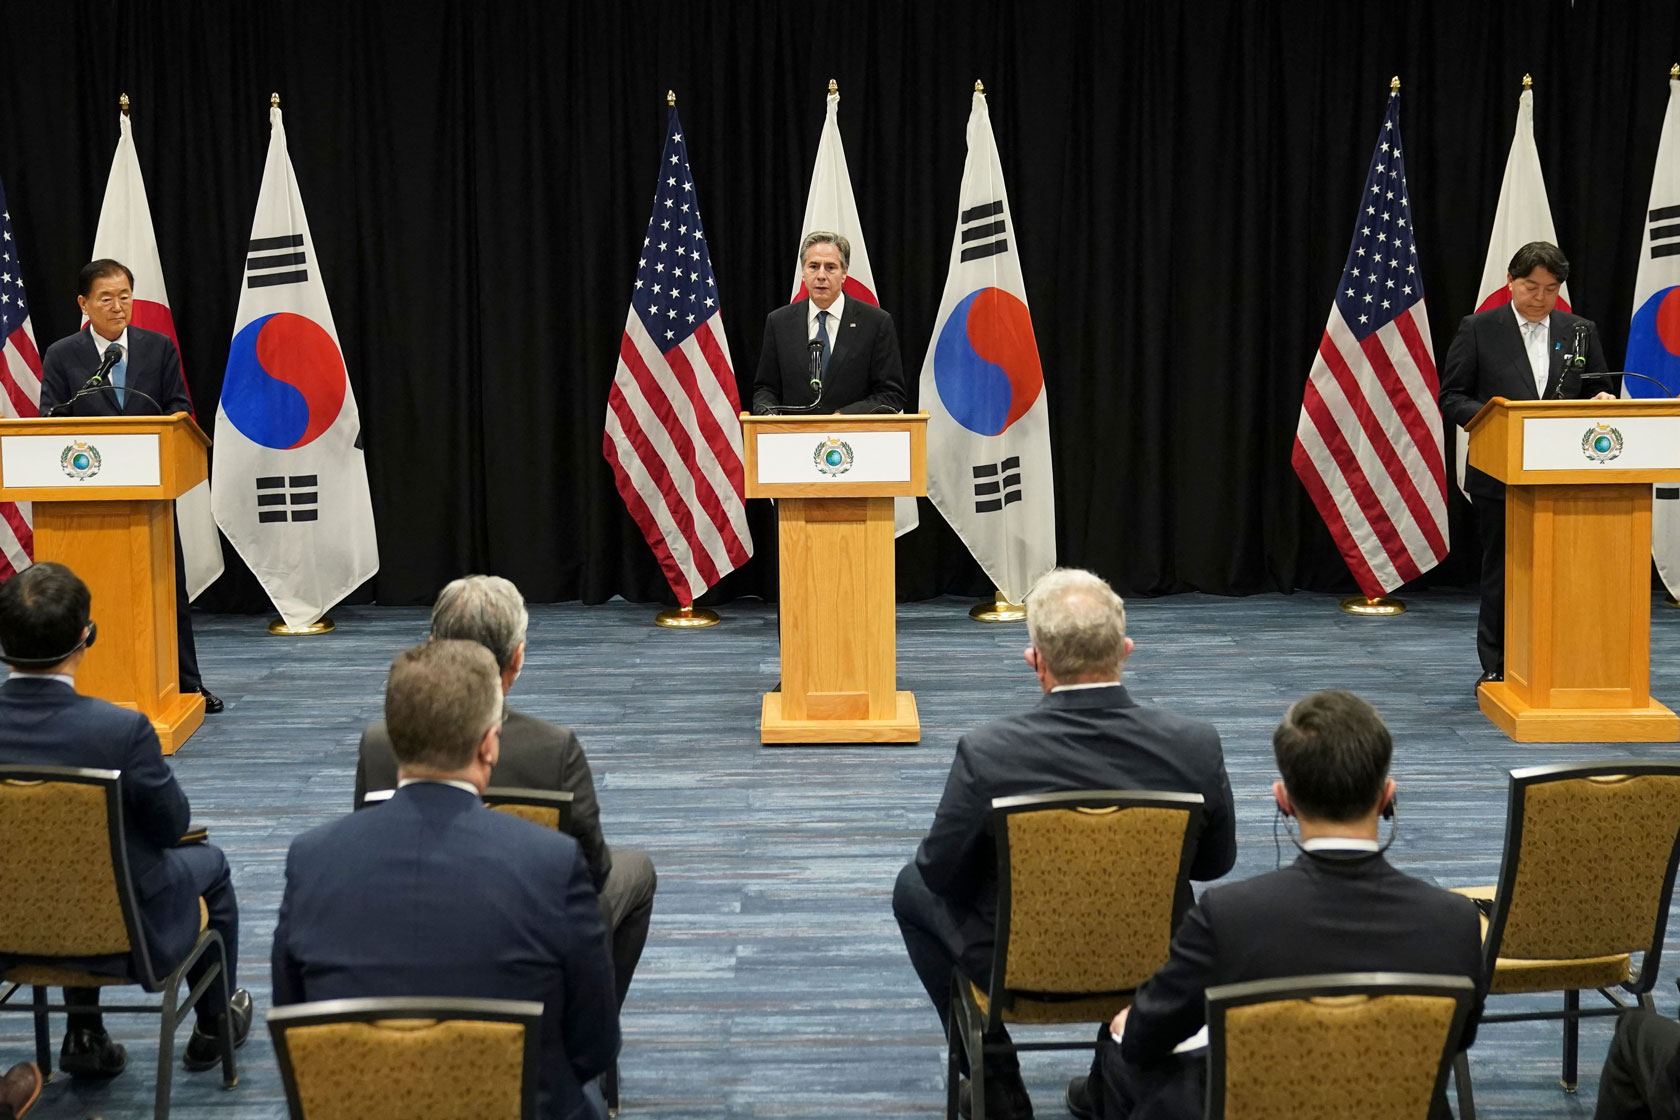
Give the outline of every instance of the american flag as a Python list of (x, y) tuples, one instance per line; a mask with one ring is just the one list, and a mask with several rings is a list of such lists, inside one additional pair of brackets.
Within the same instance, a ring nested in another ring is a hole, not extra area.
[(1339, 287), (1306, 386), (1291, 460), (1363, 593), (1373, 599), (1433, 568), (1449, 552), (1442, 429), (1434, 362), (1403, 164), (1396, 81), (1373, 156)]
[[(42, 370), (41, 357), (34, 340), (25, 291), (4, 188), (0, 184), (0, 419), (38, 417)], [(33, 544), (30, 503), (0, 503), (0, 582), (31, 564)]]
[(670, 109), (653, 210), (641, 250), (606, 416), (604, 450), (627, 508), (653, 550), (680, 604), (685, 606), (753, 555), (745, 514), (739, 399), (681, 125), (674, 104)]

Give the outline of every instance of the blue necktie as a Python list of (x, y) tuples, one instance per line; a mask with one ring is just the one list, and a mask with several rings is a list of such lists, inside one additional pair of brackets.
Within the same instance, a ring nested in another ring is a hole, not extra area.
[(119, 358), (110, 370), (110, 383), (116, 391), (115, 395), (119, 409), (125, 407), (126, 401), (126, 393), (122, 391), (126, 383), (126, 356), (119, 345), (118, 350)]
[(817, 330), (816, 337), (822, 344), (820, 362), (822, 371), (825, 375), (829, 362), (831, 347), (831, 341), (826, 324), (829, 314), (827, 310), (819, 310), (817, 317)]

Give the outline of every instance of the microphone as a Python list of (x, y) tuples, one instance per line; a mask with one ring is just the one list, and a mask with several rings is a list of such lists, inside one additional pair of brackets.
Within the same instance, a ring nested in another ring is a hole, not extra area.
[(136, 395), (151, 403), (157, 411), (156, 415), (167, 415), (159, 402), (148, 394), (141, 390), (129, 387), (117, 390), (108, 385), (99, 385), (79, 390), (68, 399), (57, 406), (51, 411), (51, 415), (55, 416), (60, 414), (61, 410), (71, 407), (75, 401), (86, 396), (106, 391), (119, 392)]
[(1673, 397), (1678, 395), (1670, 391), (1667, 385), (1653, 377), (1630, 371), (1625, 371), (1614, 374), (1608, 374), (1604, 376), (1618, 376), (1624, 378), (1630, 377), (1650, 383), (1658, 387), (1666, 397)]
[(123, 356), (123, 348), (115, 343), (110, 343), (106, 348), (99, 365), (94, 374), (90, 376), (81, 388), (68, 399), (53, 408), (48, 415), (57, 416), (77, 399), (87, 393), (103, 387), (110, 372)]
[(808, 383), (814, 394), (814, 398), (809, 404), (801, 406), (778, 405), (771, 408), (770, 415), (811, 412), (818, 408), (822, 400), (824, 388), (821, 363), (823, 347), (822, 339), (812, 339), (808, 344), (810, 352), (810, 371), (811, 377)]
[(1571, 348), (1563, 357), (1559, 379), (1550, 400), (1573, 399), (1580, 391), (1582, 374), (1587, 364), (1587, 326), (1583, 323), (1577, 323), (1573, 329)]

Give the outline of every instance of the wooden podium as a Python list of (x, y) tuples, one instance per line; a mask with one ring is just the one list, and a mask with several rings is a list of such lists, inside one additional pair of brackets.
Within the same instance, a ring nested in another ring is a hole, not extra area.
[(1495, 397), (1470, 422), (1469, 464), (1508, 485), (1504, 681), (1479, 688), (1480, 710), (1514, 740), (1526, 742), (1668, 742), (1680, 740), (1680, 716), (1649, 696), (1652, 484), (1680, 482), (1680, 401), (1668, 399), (1514, 402)]
[(894, 573), (894, 498), (926, 493), (926, 413), (902, 414), (743, 417), (746, 496), (777, 498), (780, 557), (781, 691), (764, 694), (760, 738), (765, 744), (818, 743), (918, 743), (921, 730), (913, 693), (896, 689), (896, 593)]
[(0, 421), (0, 500), (33, 503), (34, 558), (67, 564), (89, 587), (99, 633), (77, 672), (77, 690), (143, 712), (153, 723), (165, 754), (173, 753), (203, 722), (204, 700), (199, 694), (180, 694), (178, 683), (173, 499), (207, 478), (206, 436), (185, 412), (172, 416), (71, 417)]

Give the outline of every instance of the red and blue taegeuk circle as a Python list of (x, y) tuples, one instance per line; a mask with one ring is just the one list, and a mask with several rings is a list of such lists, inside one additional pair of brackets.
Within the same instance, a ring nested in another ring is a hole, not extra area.
[[(1653, 293), (1636, 312), (1631, 322), (1624, 368), (1654, 378), (1670, 388), (1670, 392), (1680, 392), (1680, 286), (1671, 286)], [(1660, 390), (1649, 382), (1629, 377), (1625, 383), (1629, 395), (1639, 397), (1662, 396)]]
[(346, 393), (347, 373), (337, 345), (322, 327), (306, 316), (283, 312), (262, 316), (247, 324), (233, 339), (221, 402), (223, 411), (241, 433), (254, 442), (273, 449), (294, 449), (306, 446), (331, 427), (341, 411)]
[(966, 429), (985, 436), (1000, 435), (1029, 410), (1042, 392), (1044, 382), (1029, 310), (1024, 302), (1002, 288), (986, 287), (969, 294), (953, 310), (936, 342), (934, 373), (940, 399), (948, 413)]

